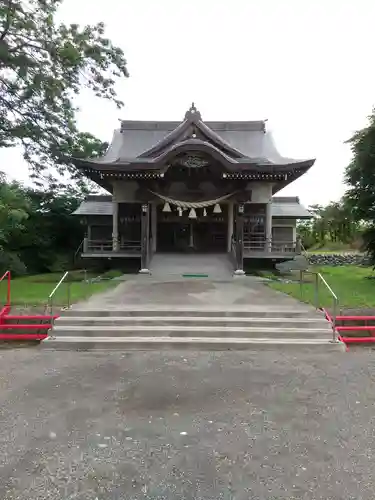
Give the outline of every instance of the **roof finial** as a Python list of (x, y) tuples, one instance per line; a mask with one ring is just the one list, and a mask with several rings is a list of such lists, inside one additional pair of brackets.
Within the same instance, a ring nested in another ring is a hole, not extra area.
[(194, 102), (192, 102), (192, 104), (190, 108), (186, 113), (185, 115), (185, 119), (192, 119), (192, 118), (200, 120), (201, 118), (200, 112), (197, 109)]

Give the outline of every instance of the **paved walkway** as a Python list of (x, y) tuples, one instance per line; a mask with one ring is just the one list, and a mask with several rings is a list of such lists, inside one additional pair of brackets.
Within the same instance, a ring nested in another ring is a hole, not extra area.
[(162, 254), (156, 253), (153, 257), (150, 267), (152, 272), (152, 276), (159, 279), (168, 276), (170, 280), (173, 277), (181, 278), (183, 274), (189, 273), (192, 274), (207, 274), (210, 280), (231, 280), (234, 270), (228, 254)]
[(0, 499), (5, 500), (270, 500), (373, 500), (375, 487), (373, 460), (375, 452), (374, 416), (375, 396), (374, 388), (375, 368), (373, 352), (360, 352), (341, 355), (331, 354), (300, 353), (296, 356), (279, 352), (235, 353), (154, 352), (125, 354), (107, 353), (48, 352), (24, 349), (13, 351), (0, 351)]
[(198, 278), (175, 279), (171, 277), (155, 279), (151, 276), (137, 276), (128, 278), (117, 287), (103, 294), (95, 294), (86, 302), (76, 305), (75, 308), (94, 309), (107, 309), (130, 306), (134, 307), (155, 306), (177, 306), (210, 308), (227, 309), (261, 308), (288, 309), (298, 309), (313, 312), (312, 308), (286, 295), (271, 289), (253, 277), (245, 277), (231, 278), (227, 281), (214, 281)]

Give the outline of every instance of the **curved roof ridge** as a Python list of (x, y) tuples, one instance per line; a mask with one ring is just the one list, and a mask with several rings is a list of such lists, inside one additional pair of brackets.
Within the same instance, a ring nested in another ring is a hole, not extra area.
[(183, 122), (166, 136), (151, 148), (138, 155), (138, 158), (143, 157), (149, 157), (155, 154), (161, 149), (166, 147), (174, 141), (187, 129), (191, 122), (187, 118)]
[(221, 145), (225, 149), (230, 152), (234, 155), (240, 158), (245, 158), (246, 156), (240, 151), (232, 146), (226, 141), (218, 134), (209, 127), (201, 120), (197, 124), (197, 126), (203, 134), (207, 136), (214, 142)]
[(138, 155), (138, 158), (148, 158), (154, 155), (160, 151), (168, 148), (171, 144), (179, 139), (188, 129), (193, 124), (205, 137), (209, 139), (215, 144), (233, 156), (239, 158), (245, 158), (246, 156), (240, 151), (232, 146), (203, 122), (200, 117), (199, 113), (194, 114), (187, 114), (184, 121), (176, 128), (151, 148)]
[[(192, 152), (197, 151), (201, 151), (202, 148), (207, 150), (213, 157), (215, 153), (224, 159), (228, 162), (235, 165), (238, 161), (225, 153), (220, 149), (209, 142), (194, 138), (189, 138), (189, 139), (175, 143), (166, 149), (159, 155), (155, 157), (147, 159), (152, 163), (158, 163), (164, 160), (171, 154), (175, 152), (191, 151)], [(143, 157), (140, 157), (139, 160), (141, 161)]]

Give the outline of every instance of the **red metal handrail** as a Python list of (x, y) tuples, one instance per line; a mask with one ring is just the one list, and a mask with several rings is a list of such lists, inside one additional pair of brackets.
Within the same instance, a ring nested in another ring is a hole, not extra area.
[(337, 315), (337, 320), (344, 321), (349, 321), (368, 320), (375, 321), (375, 316), (362, 316), (344, 315), (339, 315), (338, 317)]
[[(351, 344), (358, 344), (375, 343), (375, 336), (372, 335), (367, 337), (346, 337), (340, 332), (351, 331), (367, 331), (372, 332), (375, 328), (375, 326), (361, 325), (354, 325), (350, 326), (334, 326), (338, 334), (338, 339), (343, 342), (346, 346), (347, 350), (349, 350), (348, 345)], [(340, 321), (344, 321), (375, 320), (375, 316), (355, 316), (337, 315), (336, 320)], [(323, 309), (324, 312), (328, 321), (332, 323), (332, 319), (327, 311)]]
[[(19, 341), (28, 340), (34, 340), (41, 341), (48, 337), (48, 331), (51, 327), (51, 323), (18, 323), (14, 324), (5, 322), (9, 320), (48, 320), (52, 322), (59, 315), (13, 315), (9, 314), (11, 307), (11, 273), (8, 269), (0, 279), (0, 282), (7, 278), (7, 302), (0, 311), (0, 341), (11, 341), (15, 340)], [(22, 330), (38, 330), (38, 333), (5, 333), (6, 330), (15, 330), (13, 331)]]
[(7, 301), (6, 306), (9, 307), (10, 307), (11, 297), (11, 273), (8, 269), (0, 279), (0, 283), (6, 277), (8, 278), (7, 289)]

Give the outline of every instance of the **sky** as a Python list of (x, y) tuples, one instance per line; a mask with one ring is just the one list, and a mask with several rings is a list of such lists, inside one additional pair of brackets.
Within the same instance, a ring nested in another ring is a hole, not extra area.
[[(304, 204), (324, 204), (339, 198), (344, 193), (343, 172), (351, 157), (350, 147), (344, 142), (365, 125), (375, 103), (375, 66), (373, 62), (373, 28), (375, 20), (375, 1), (369, 0), (108, 0), (104, 2), (89, 0), (64, 0), (59, 16), (63, 21), (90, 24), (102, 21), (106, 24), (106, 35), (125, 51), (130, 77), (119, 83), (117, 90), (125, 105), (121, 111), (108, 102), (100, 101), (84, 90), (79, 98), (79, 127), (109, 141), (120, 119), (159, 120), (182, 120), (186, 111), (194, 101), (204, 120), (249, 120), (268, 119), (267, 128), (272, 130), (277, 147), (282, 155), (299, 159), (316, 158), (316, 163), (307, 174), (284, 189), (279, 195), (298, 195)], [(1, 150), (0, 155), (1, 168), (12, 178), (28, 181), (28, 169), (18, 150)]]

